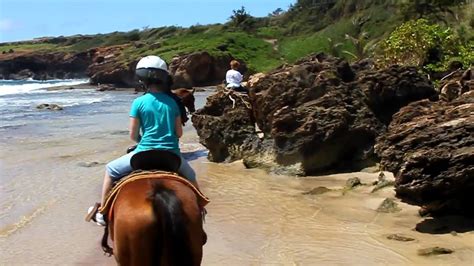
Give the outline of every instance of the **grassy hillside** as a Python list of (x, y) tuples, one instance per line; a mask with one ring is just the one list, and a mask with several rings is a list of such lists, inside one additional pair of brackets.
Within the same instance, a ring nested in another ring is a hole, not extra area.
[(347, 0), (300, 0), (286, 12), (277, 12), (264, 18), (255, 18), (243, 10), (236, 10), (227, 24), (197, 25), (189, 28), (171, 27), (150, 28), (125, 32), (117, 32), (106, 34), (49, 38), (25, 42), (0, 44), (0, 53), (7, 53), (11, 50), (16, 51), (40, 51), (49, 52), (58, 51), (81, 52), (96, 47), (123, 44), (130, 44), (118, 59), (125, 64), (143, 55), (150, 54), (158, 54), (168, 60), (177, 55), (204, 50), (216, 55), (228, 53), (246, 62), (252, 71), (266, 71), (284, 63), (291, 63), (308, 54), (322, 51), (353, 60), (373, 55), (379, 49), (377, 43), (385, 38), (398, 26), (407, 20), (420, 17), (421, 12), (429, 20), (439, 22), (456, 30), (468, 42), (474, 40), (474, 10), (471, 0), (461, 6), (454, 5), (445, 10), (430, 10), (426, 13), (415, 8), (411, 1)]

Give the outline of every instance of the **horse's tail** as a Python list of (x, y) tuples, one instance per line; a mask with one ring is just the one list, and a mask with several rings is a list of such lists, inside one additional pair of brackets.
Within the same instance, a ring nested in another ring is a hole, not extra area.
[[(173, 190), (166, 188), (162, 181), (156, 181), (153, 186), (153, 190), (150, 196), (155, 214), (160, 221), (161, 226), (161, 230), (158, 231), (158, 239), (160, 239), (163, 255), (169, 258), (169, 265), (193, 265), (193, 258), (191, 250), (187, 227), (187, 219), (182, 208), (182, 203)], [(161, 254), (158, 251), (157, 254)]]

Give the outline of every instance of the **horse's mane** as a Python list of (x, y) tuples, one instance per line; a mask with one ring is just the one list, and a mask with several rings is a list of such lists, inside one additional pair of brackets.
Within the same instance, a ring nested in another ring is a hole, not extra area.
[[(168, 257), (170, 265), (193, 265), (193, 259), (187, 227), (187, 220), (182, 208), (182, 204), (180, 200), (176, 195), (174, 191), (166, 187), (162, 181), (154, 181), (153, 188), (150, 198), (152, 202), (154, 212), (161, 221), (162, 230), (158, 234), (157, 239), (162, 239), (159, 241), (163, 252), (167, 252), (166, 257)], [(156, 256), (160, 256), (159, 252)]]

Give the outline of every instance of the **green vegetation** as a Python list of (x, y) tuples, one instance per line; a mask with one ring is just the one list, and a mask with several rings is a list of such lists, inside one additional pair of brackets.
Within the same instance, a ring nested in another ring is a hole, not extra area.
[(311, 53), (324, 52), (354, 61), (367, 57), (375, 57), (383, 64), (394, 63), (423, 66), (428, 71), (439, 71), (448, 67), (450, 62), (458, 61), (467, 66), (473, 63), (474, 17), (472, 1), (447, 0), (382, 1), (378, 0), (299, 0), (286, 11), (277, 9), (264, 18), (253, 17), (244, 7), (234, 10), (225, 24), (203, 25), (194, 25), (188, 28), (175, 27), (145, 28), (128, 32), (117, 32), (96, 35), (47, 38), (35, 41), (0, 44), (0, 52), (13, 50), (18, 51), (59, 51), (82, 52), (95, 47), (117, 45), (125, 45), (124, 52), (117, 58), (124, 67), (141, 56), (149, 54), (159, 54), (169, 61), (175, 56), (198, 51), (206, 51), (216, 56), (229, 54), (238, 59), (245, 61), (252, 71), (266, 71), (285, 63), (291, 63)]
[(457, 61), (461, 63), (465, 66), (469, 66), (473, 64), (474, 50), (474, 39), (467, 40), (460, 37), (450, 28), (436, 24), (431, 24), (425, 19), (419, 19), (406, 22), (395, 30), (381, 45), (382, 53), (382, 58), (381, 60), (383, 64), (396, 64), (417, 66), (421, 66), (430, 71), (439, 71), (448, 68), (453, 61)]
[(6, 44), (0, 45), (0, 53), (7, 52), (11, 50), (18, 52), (21, 51), (35, 51), (39, 50), (50, 51), (57, 47), (57, 45), (49, 43), (39, 42), (24, 42), (26, 43), (18, 44)]

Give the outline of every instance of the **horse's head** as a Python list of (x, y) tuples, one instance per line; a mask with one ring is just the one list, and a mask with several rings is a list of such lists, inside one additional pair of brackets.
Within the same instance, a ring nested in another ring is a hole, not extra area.
[(195, 104), (194, 89), (190, 90), (182, 88), (180, 89), (173, 90), (174, 93), (179, 97), (180, 97), (183, 104), (188, 110), (188, 112), (192, 113), (195, 112)]

